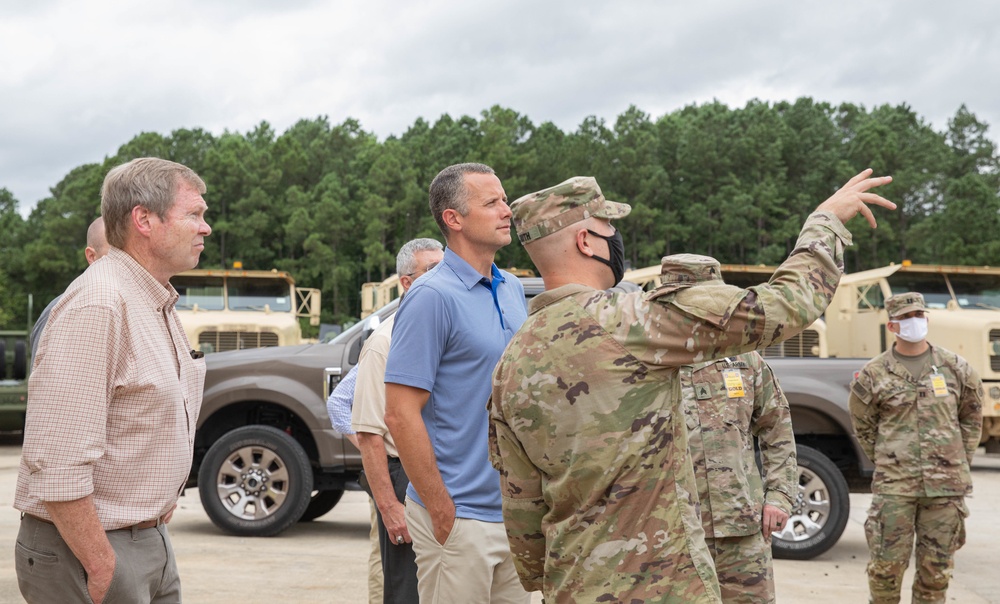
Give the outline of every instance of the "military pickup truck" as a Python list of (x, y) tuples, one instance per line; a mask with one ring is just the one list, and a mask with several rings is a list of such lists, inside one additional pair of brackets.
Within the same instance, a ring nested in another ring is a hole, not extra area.
[[(351, 327), (329, 343), (223, 352), (206, 356), (207, 372), (204, 400), (196, 435), (194, 462), (188, 486), (198, 486), (202, 503), (211, 520), (223, 531), (241, 536), (269, 536), (278, 534), (297, 522), (313, 520), (335, 507), (346, 489), (358, 489), (357, 478), (362, 466), (360, 453), (331, 426), (325, 403), (330, 391), (358, 360), (363, 340), (373, 324), (371, 317)], [(794, 429), (799, 446), (799, 493), (791, 521), (774, 542), (776, 556), (809, 559), (831, 548), (844, 530), (849, 513), (848, 485), (862, 490), (872, 469), (853, 436), (847, 409), (848, 384), (864, 360), (822, 359), (772, 359), (772, 365), (791, 404)], [(542, 292), (541, 278), (521, 278), (528, 298)], [(374, 312), (382, 321), (396, 311), (397, 300)]]
[(231, 269), (195, 269), (183, 272), (171, 278), (171, 283), (179, 294), (176, 308), (186, 334), (193, 348), (207, 354), (226, 351), (275, 346), (287, 346), (305, 343), (299, 319), (308, 318), (311, 325), (320, 325), (320, 289), (297, 287), (291, 275), (283, 271), (244, 270), (240, 267)]

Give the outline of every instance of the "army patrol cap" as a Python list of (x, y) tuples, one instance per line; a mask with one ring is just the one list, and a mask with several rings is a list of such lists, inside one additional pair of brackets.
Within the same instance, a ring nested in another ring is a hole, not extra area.
[(631, 209), (630, 205), (605, 199), (597, 182), (593, 177), (578, 176), (569, 179), (558, 185), (526, 195), (514, 201), (511, 206), (515, 228), (522, 244), (534, 241), (592, 216), (611, 220), (627, 216)]
[(661, 283), (666, 284), (691, 284), (714, 281), (722, 282), (720, 263), (714, 258), (707, 256), (683, 253), (663, 257), (661, 261)]
[(901, 294), (895, 295), (886, 300), (884, 305), (890, 319), (914, 311), (920, 310), (927, 311), (927, 309), (924, 298), (921, 293), (913, 292)]

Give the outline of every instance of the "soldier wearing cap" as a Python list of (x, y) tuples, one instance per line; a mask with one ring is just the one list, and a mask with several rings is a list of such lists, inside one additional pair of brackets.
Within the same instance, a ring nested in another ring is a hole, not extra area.
[(849, 405), (854, 428), (862, 447), (875, 465), (872, 486), (873, 497), (865, 527), (871, 557), (867, 568), (871, 602), (879, 604), (899, 602), (902, 579), (916, 542), (917, 569), (912, 588), (913, 602), (944, 602), (953, 566), (953, 555), (965, 542), (964, 518), (969, 514), (963, 498), (972, 491), (970, 466), (981, 436), (983, 384), (974, 369), (961, 356), (927, 342), (927, 309), (922, 294), (912, 292), (892, 296), (884, 303), (889, 318), (888, 330), (897, 337), (893, 347), (868, 362), (852, 384)]
[(681, 406), (679, 366), (759, 349), (795, 335), (824, 311), (838, 283), (843, 251), (851, 236), (842, 224), (860, 212), (873, 221), (867, 202), (894, 208), (894, 204), (867, 190), (890, 181), (864, 172), (839, 190), (808, 218), (795, 249), (771, 283), (745, 290), (719, 283), (628, 293), (608, 291), (623, 275), (624, 249), (611, 219), (626, 217), (631, 207), (605, 199), (595, 179), (581, 176), (516, 200), (511, 206), (516, 230), (545, 283), (547, 291), (530, 301), (529, 317), (507, 346), (494, 374), (489, 437), (492, 462), (500, 472), (504, 522), (519, 576), (527, 591), (542, 589), (547, 601), (720, 602), (720, 591), (697, 510), (697, 493)]
[[(693, 465), (707, 545), (715, 563), (723, 603), (759, 603), (775, 601), (770, 536), (785, 526), (797, 488), (797, 469), (794, 438), (788, 403), (771, 371), (759, 353), (755, 351), (724, 359), (683, 366), (680, 370), (681, 392), (689, 440), (688, 447)], [(720, 265), (714, 258), (690, 254), (680, 254), (662, 258), (663, 288), (702, 283), (722, 283)], [(757, 467), (754, 450), (754, 437), (759, 441), (766, 488)]]

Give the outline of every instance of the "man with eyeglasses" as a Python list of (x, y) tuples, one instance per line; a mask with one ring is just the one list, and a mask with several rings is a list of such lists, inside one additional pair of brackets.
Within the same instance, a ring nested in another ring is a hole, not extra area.
[(913, 602), (944, 602), (953, 566), (953, 555), (965, 542), (964, 518), (969, 514), (963, 498), (972, 492), (970, 466), (981, 435), (983, 386), (978, 374), (961, 356), (927, 342), (928, 322), (926, 305), (922, 294), (913, 292), (892, 296), (884, 303), (889, 319), (887, 329), (897, 337), (893, 347), (867, 363), (852, 384), (849, 406), (855, 431), (863, 449), (876, 466), (872, 481), (873, 500), (865, 526), (871, 557), (867, 568), (871, 603), (880, 604), (899, 602), (903, 575), (908, 565), (916, 536), (916, 573), (912, 588)]

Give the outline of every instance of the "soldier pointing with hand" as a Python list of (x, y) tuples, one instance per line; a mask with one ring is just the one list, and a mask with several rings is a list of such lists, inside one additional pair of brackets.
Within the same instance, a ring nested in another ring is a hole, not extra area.
[(545, 282), (546, 291), (531, 301), (529, 317), (507, 346), (494, 374), (490, 411), (490, 447), (492, 463), (500, 470), (503, 517), (517, 572), (527, 591), (542, 590), (547, 601), (627, 601), (693, 603), (720, 602), (719, 588), (696, 506), (696, 489), (681, 406), (679, 366), (761, 349), (794, 336), (823, 313), (840, 280), (844, 246), (852, 240), (843, 223), (861, 212), (875, 226), (869, 203), (891, 208), (895, 205), (868, 190), (891, 181), (889, 177), (871, 178), (867, 170), (849, 181), (809, 216), (792, 253), (767, 284), (744, 289), (719, 283), (648, 292), (608, 292), (621, 277), (624, 259), (622, 237), (611, 221), (627, 216), (631, 207), (605, 199), (595, 179), (581, 176), (516, 200), (511, 207), (518, 235)]

